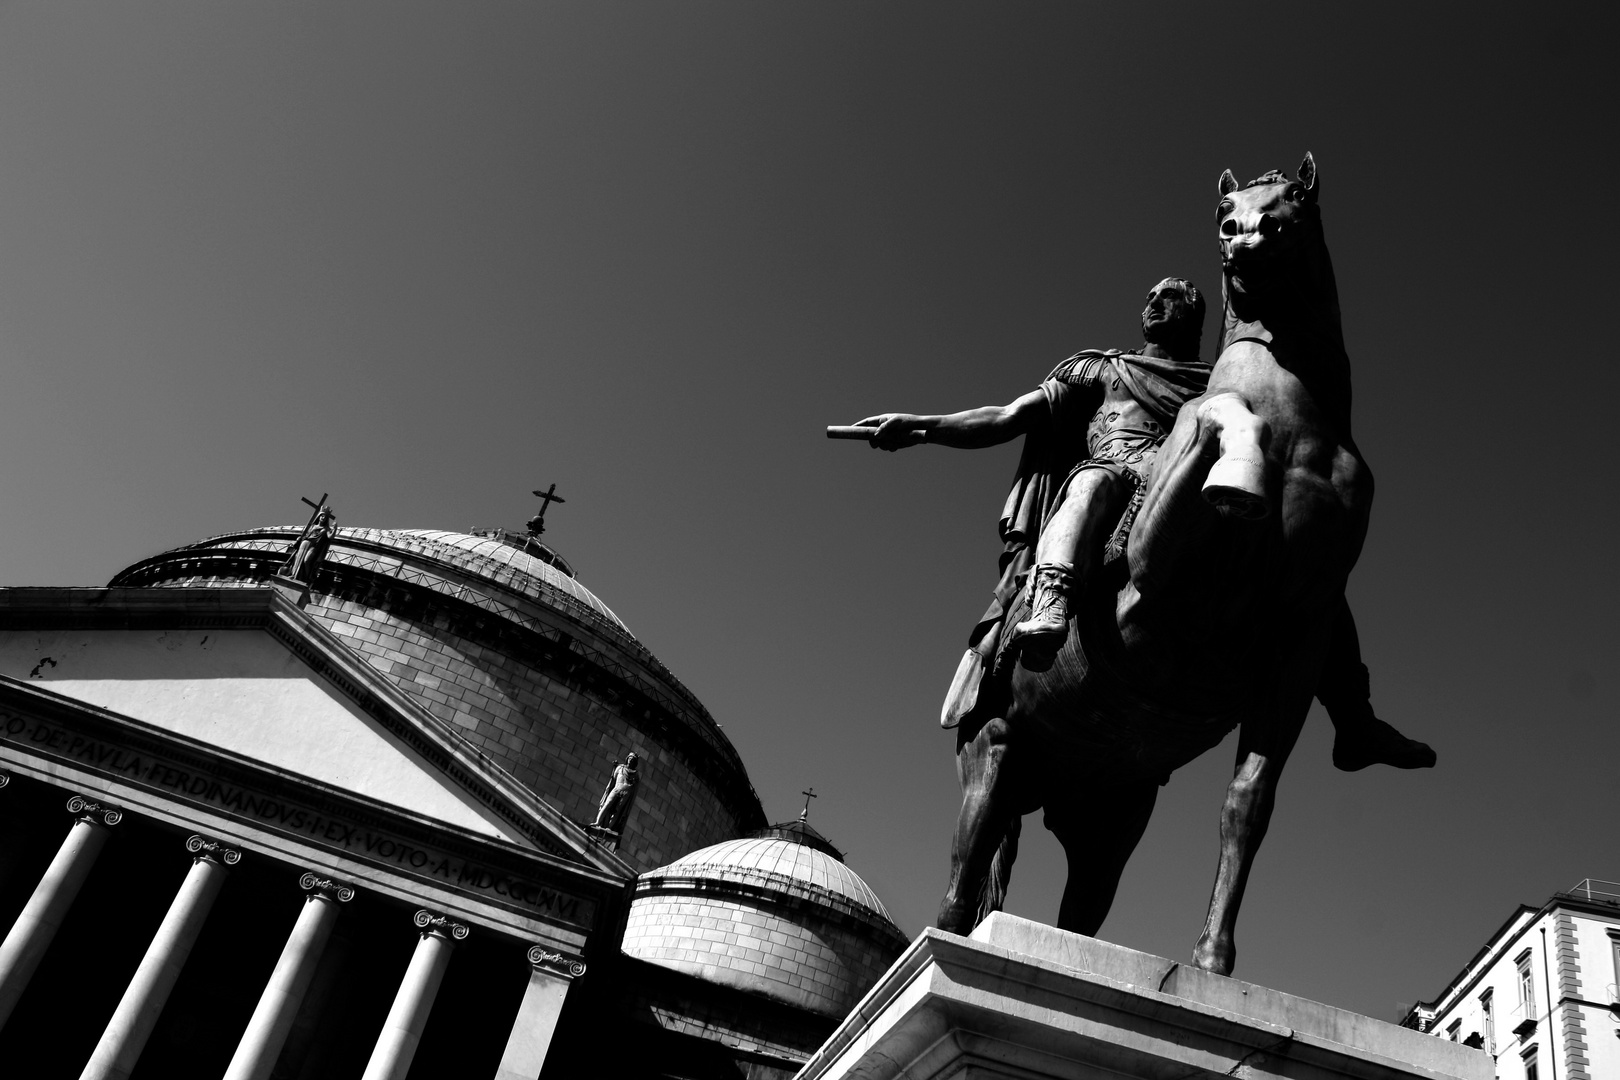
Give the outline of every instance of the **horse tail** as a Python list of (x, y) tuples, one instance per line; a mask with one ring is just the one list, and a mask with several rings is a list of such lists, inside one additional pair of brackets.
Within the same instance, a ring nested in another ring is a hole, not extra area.
[(980, 893), (975, 925), (981, 922), (994, 912), (1002, 909), (1009, 886), (1013, 864), (1016, 858), (1019, 838), (1021, 831), (1021, 817), (1014, 815), (1010, 820), (993, 856)]

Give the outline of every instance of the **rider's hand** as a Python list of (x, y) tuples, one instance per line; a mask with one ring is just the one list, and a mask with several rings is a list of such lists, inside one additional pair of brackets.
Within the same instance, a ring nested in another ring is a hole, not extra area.
[(884, 413), (863, 419), (855, 426), (864, 427), (877, 427), (877, 431), (868, 441), (872, 447), (892, 452), (915, 444), (918, 440), (911, 434), (919, 429), (919, 417), (911, 414)]

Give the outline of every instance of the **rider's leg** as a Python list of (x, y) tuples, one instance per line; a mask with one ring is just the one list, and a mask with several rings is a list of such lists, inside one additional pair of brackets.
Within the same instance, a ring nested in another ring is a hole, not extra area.
[(1103, 545), (1118, 521), (1128, 498), (1127, 484), (1106, 468), (1083, 468), (1071, 479), (1064, 499), (1043, 526), (1031, 572), (1033, 595), (1031, 617), (1016, 626), (1013, 637), (1028, 651), (1055, 653), (1066, 638), (1070, 600), (1081, 588), (1100, 559)]
[(1368, 671), (1361, 659), (1357, 629), (1347, 601), (1341, 598), (1316, 695), (1326, 709), (1335, 729), (1335, 742), (1332, 754), (1333, 764), (1342, 771), (1355, 771), (1374, 764), (1386, 764), (1403, 769), (1427, 768), (1436, 765), (1436, 754), (1426, 744), (1407, 738), (1390, 725), (1375, 716), (1370, 703), (1370, 680)]

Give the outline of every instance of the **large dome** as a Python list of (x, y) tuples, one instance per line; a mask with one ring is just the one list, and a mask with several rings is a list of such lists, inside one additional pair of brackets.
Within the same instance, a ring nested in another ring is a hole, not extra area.
[(838, 1018), (846, 1014), (909, 944), (874, 892), (813, 829), (799, 821), (695, 851), (640, 877), (635, 891), (622, 946), (629, 956)]
[[(684, 852), (761, 828), (764, 816), (738, 754), (703, 705), (550, 550), (520, 535), (494, 530), (479, 535), (433, 530), (341, 528), (317, 574), (305, 611), (482, 753), (575, 821), (590, 822), (614, 763), (633, 750), (641, 758), (641, 782), (619, 851), (637, 870), (657, 866)], [(143, 560), (116, 575), (112, 587), (258, 587), (278, 571), (301, 528), (276, 526), (217, 536)]]

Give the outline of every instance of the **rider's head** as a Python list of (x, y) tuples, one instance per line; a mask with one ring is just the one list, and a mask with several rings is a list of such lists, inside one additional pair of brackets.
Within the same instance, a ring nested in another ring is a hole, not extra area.
[(627, 766), (633, 770), (637, 767), (639, 761), (638, 757), (633, 751), (627, 754), (626, 762)]
[(1145, 340), (1178, 351), (1189, 351), (1196, 356), (1206, 310), (1203, 296), (1191, 282), (1182, 278), (1168, 277), (1150, 289), (1142, 316), (1142, 332)]

